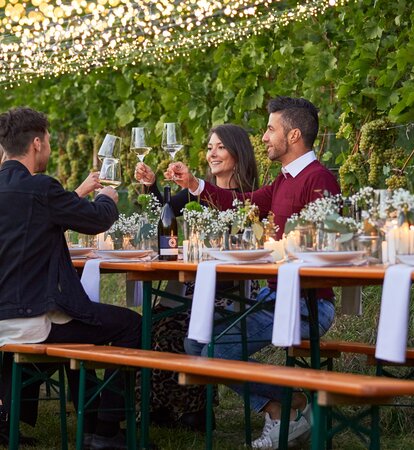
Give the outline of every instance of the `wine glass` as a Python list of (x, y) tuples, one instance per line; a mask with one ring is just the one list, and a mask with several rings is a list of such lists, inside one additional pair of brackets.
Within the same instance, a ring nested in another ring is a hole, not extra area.
[(181, 135), (181, 131), (180, 127), (178, 123), (164, 123), (162, 138), (162, 145), (161, 143), (162, 148), (170, 154), (172, 160), (173, 160), (177, 152), (183, 148), (182, 140)]
[(112, 158), (119, 158), (121, 151), (121, 138), (110, 134), (106, 134), (104, 139), (98, 152), (98, 156), (100, 160), (102, 160), (107, 157)]
[(99, 176), (99, 182), (104, 186), (110, 186), (114, 188), (114, 189), (118, 188), (121, 184), (121, 170), (120, 163), (119, 159), (110, 157), (105, 157), (102, 162), (102, 165)]
[(150, 151), (152, 147), (149, 144), (149, 132), (148, 128), (144, 127), (132, 127), (131, 138), (130, 150), (136, 154), (141, 163), (144, 159), (144, 158)]

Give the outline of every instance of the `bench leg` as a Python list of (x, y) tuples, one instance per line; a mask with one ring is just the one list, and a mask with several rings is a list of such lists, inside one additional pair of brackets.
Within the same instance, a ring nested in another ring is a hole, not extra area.
[(290, 413), (292, 398), (293, 389), (285, 387), (283, 390), (283, 394), (281, 408), (281, 419), (279, 441), (279, 450), (288, 450), (289, 421), (290, 423)]
[(86, 385), (86, 372), (85, 365), (83, 361), (80, 362), (79, 385), (79, 396), (78, 403), (77, 420), (76, 443), (76, 450), (83, 450), (84, 423), (85, 407)]
[(17, 363), (13, 360), (12, 373), (12, 379), (11, 400), (10, 419), (9, 442), (9, 450), (17, 450), (19, 446), (19, 426), (20, 414), (21, 400), (22, 378), (22, 365)]
[(135, 371), (131, 370), (124, 370), (125, 382), (125, 406), (127, 426), (127, 446), (128, 450), (137, 450), (136, 422), (135, 397)]
[(328, 407), (319, 405), (317, 401), (317, 394), (314, 395), (314, 401), (312, 406), (313, 418), (312, 432), (311, 445), (311, 450), (322, 450), (326, 448), (327, 434), (327, 427), (326, 423), (327, 417), (327, 411)]
[(61, 422), (60, 420), (61, 436), (61, 446), (62, 450), (67, 450), (68, 448), (67, 430), (66, 411), (66, 401), (65, 378), (65, 374), (64, 367), (61, 363), (58, 370), (59, 376), (59, 390), (60, 412), (60, 416)]
[(371, 405), (371, 422), (370, 445), (370, 450), (379, 450), (380, 448), (380, 436), (379, 413), (379, 406), (375, 405)]

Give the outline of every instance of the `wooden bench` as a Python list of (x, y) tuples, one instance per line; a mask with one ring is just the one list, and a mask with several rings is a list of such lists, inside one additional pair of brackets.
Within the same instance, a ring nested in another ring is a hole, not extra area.
[[(97, 346), (92, 349), (50, 347), (46, 354), (71, 359), (71, 368), (85, 370), (91, 367), (117, 367), (126, 369), (135, 368), (147, 368), (179, 372), (180, 384), (201, 384), (245, 382), (254, 382), (272, 384), (295, 388), (301, 388), (316, 392), (317, 400), (313, 403), (312, 450), (320, 450), (324, 448), (327, 440), (326, 417), (328, 409), (337, 404), (368, 404), (374, 407), (371, 440), (371, 449), (379, 447), (378, 404), (388, 403), (395, 396), (414, 395), (414, 381), (398, 380), (361, 375), (322, 371), (295, 367), (275, 366), (250, 362), (227, 360), (145, 350), (138, 350), (115, 347), (105, 347)], [(128, 448), (135, 449), (135, 445), (131, 446), (128, 440)]]
[[(1, 353), (13, 353), (11, 399), (10, 414), (9, 449), (16, 450), (19, 446), (19, 428), (21, 401), (21, 392), (23, 387), (33, 383), (44, 382), (48, 383), (57, 388), (59, 394), (60, 408), (61, 449), (67, 450), (66, 401), (64, 365), (68, 363), (68, 359), (60, 357), (52, 356), (47, 354), (46, 349), (58, 345), (60, 349), (68, 346), (71, 348), (90, 348), (92, 344), (6, 344), (0, 348)], [(46, 371), (37, 365), (42, 363), (55, 364), (59, 374), (58, 382), (50, 376), (49, 367)], [(31, 378), (23, 382), (22, 377), (23, 373), (27, 374)]]
[[(407, 348), (406, 353), (406, 361), (403, 363), (395, 363), (387, 361), (379, 360), (375, 357), (376, 346), (372, 344), (368, 344), (360, 342), (341, 341), (333, 340), (320, 340), (320, 346), (321, 358), (325, 358), (330, 359), (340, 357), (342, 353), (347, 353), (365, 355), (367, 358), (367, 365), (377, 366), (377, 374), (380, 375), (385, 374), (391, 376), (393, 375), (383, 369), (384, 366), (391, 366), (414, 367), (414, 348)], [(291, 347), (288, 350), (288, 357), (294, 358), (303, 357), (310, 357), (310, 340), (303, 340), (300, 345)], [(328, 366), (332, 367), (331, 362)]]

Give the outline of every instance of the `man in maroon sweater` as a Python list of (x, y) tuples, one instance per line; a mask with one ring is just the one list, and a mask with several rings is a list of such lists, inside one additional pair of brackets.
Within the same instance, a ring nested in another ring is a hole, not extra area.
[[(248, 198), (259, 207), (261, 216), (265, 217), (271, 210), (275, 215), (275, 222), (279, 227), (277, 238), (281, 238), (287, 220), (293, 213), (299, 213), (305, 205), (323, 196), (325, 192), (338, 195), (340, 190), (334, 175), (317, 161), (312, 147), (318, 132), (318, 111), (312, 103), (301, 98), (277, 97), (268, 103), (269, 118), (267, 128), (262, 140), (266, 144), (269, 160), (282, 162), (282, 171), (272, 184), (250, 193), (244, 193), (240, 198)], [(280, 425), (280, 412), (281, 388), (277, 386), (251, 384), (251, 405), (254, 410), (265, 412), (265, 425), (261, 436), (252, 443), (253, 448), (278, 449)], [(223, 209), (231, 208), (234, 197), (234, 193), (221, 189), (193, 176), (184, 164), (178, 162), (170, 164), (165, 177), (172, 179), (181, 186), (189, 188), (191, 193), (209, 201)], [(273, 312), (262, 310), (249, 315), (247, 319), (248, 338), (259, 342), (251, 342), (247, 345), (250, 356), (271, 342), (273, 323)], [(310, 435), (310, 407), (304, 395), (296, 394), (293, 399), (289, 432), (289, 445), (295, 445)], [(333, 292), (328, 289), (317, 291), (320, 335), (324, 335), (331, 325), (334, 317)], [(232, 335), (222, 339), (215, 346), (215, 357), (229, 359), (242, 359), (241, 344), (226, 344), (226, 340), (234, 342), (236, 338)], [(274, 301), (276, 297), (276, 280), (270, 280), (268, 287), (262, 288), (256, 301)], [(303, 338), (309, 338), (308, 311), (305, 300), (301, 298), (301, 333)], [(187, 353), (207, 355), (206, 345), (187, 338), (185, 344)], [(236, 391), (241, 392), (241, 386), (233, 386)]]

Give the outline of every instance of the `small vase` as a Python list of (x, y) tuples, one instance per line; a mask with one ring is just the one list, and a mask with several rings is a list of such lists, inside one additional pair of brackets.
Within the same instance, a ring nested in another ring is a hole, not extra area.
[(197, 263), (202, 260), (203, 250), (204, 245), (199, 232), (191, 230), (188, 237), (188, 247), (187, 260), (188, 262)]

